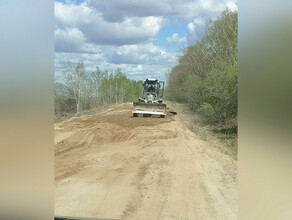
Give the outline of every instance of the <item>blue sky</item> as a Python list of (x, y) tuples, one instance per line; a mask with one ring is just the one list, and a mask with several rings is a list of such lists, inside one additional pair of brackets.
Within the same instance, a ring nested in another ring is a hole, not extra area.
[(72, 4), (79, 5), (85, 1), (81, 0), (57, 0), (54, 2), (60, 2), (66, 4)]
[(87, 71), (93, 71), (97, 66), (104, 70), (112, 71), (119, 67), (130, 79), (141, 80), (150, 76), (161, 80), (165, 80), (165, 74), (171, 70), (177, 63), (177, 59), (181, 52), (181, 49), (194, 44), (201, 39), (205, 31), (205, 20), (215, 18), (225, 9), (237, 10), (235, 0), (141, 0), (105, 0), (55, 0), (55, 81), (62, 81), (62, 72), (65, 62), (69, 60), (73, 63), (84, 62)]
[(170, 24), (165, 26), (160, 29), (157, 39), (155, 40), (153, 44), (160, 47), (165, 49), (165, 51), (170, 52), (175, 52), (179, 51), (182, 46), (186, 46), (187, 44), (187, 42), (183, 43), (180, 44), (180, 43), (172, 45), (169, 45), (167, 38), (169, 38), (174, 34), (178, 34), (179, 38), (183, 38), (186, 37), (187, 33), (187, 24), (185, 23), (170, 23)]

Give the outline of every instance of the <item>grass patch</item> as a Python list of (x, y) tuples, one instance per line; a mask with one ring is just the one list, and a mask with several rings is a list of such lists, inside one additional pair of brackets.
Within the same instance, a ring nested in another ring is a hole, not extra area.
[(167, 106), (173, 110), (177, 112), (180, 119), (187, 127), (205, 141), (206, 141), (217, 147), (224, 153), (231, 156), (237, 160), (238, 146), (237, 142), (238, 138), (237, 133), (237, 128), (234, 127), (230, 128), (224, 128), (217, 126), (212, 125), (207, 123), (202, 116), (197, 113), (193, 111), (184, 104), (173, 102), (166, 102)]
[(57, 114), (55, 112), (54, 118), (54, 122), (57, 123), (67, 120), (73, 117), (79, 117), (83, 115), (91, 115), (100, 113), (107, 110), (108, 109), (116, 106), (122, 103), (118, 103), (116, 104), (112, 104), (100, 106), (100, 107), (88, 110), (81, 111), (80, 113), (76, 113), (76, 112), (69, 113)]

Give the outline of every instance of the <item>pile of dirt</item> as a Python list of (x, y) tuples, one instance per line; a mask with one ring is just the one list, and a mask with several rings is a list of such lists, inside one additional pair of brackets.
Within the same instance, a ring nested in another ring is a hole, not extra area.
[(236, 161), (224, 154), (219, 150), (202, 140), (193, 133), (179, 120), (177, 115), (169, 114), (164, 118), (154, 117), (132, 117), (132, 103), (127, 103), (94, 115), (86, 115), (56, 124), (55, 129), (55, 216), (66, 216), (119, 219), (235, 219), (237, 210), (236, 167)]

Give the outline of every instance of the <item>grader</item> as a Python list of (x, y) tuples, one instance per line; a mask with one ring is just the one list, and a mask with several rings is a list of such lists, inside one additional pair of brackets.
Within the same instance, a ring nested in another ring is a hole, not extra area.
[(142, 98), (140, 97), (137, 102), (133, 102), (133, 117), (138, 117), (139, 115), (148, 116), (155, 115), (159, 115), (163, 119), (166, 115), (166, 104), (162, 103), (162, 99), (164, 90), (164, 82), (156, 79), (150, 78), (147, 79), (143, 81), (143, 96)]

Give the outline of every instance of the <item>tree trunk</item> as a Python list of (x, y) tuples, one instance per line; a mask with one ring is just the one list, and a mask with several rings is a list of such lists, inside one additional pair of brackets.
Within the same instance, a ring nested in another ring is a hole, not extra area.
[(121, 91), (122, 95), (122, 104), (124, 101), (124, 96), (123, 92), (124, 94), (123, 89), (123, 84), (121, 90), (122, 88), (122, 93)]
[(78, 96), (76, 102), (77, 100), (77, 113), (81, 112), (80, 111), (80, 100)]
[(115, 95), (115, 103), (119, 102), (118, 101), (118, 95), (117, 82), (116, 82)]

